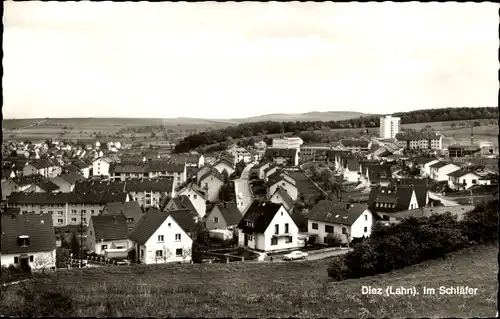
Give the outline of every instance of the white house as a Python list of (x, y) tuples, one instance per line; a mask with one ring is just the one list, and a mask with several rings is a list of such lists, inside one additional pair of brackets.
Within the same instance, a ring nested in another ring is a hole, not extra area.
[(194, 184), (185, 187), (179, 191), (178, 190), (177, 196), (187, 196), (191, 202), (196, 211), (199, 215), (200, 217), (204, 217), (206, 213), (206, 203), (207, 199), (204, 193)]
[(348, 159), (345, 163), (343, 170), (343, 179), (349, 182), (356, 182), (360, 181), (361, 178), (359, 170), (359, 164), (356, 159)]
[(455, 171), (448, 174), (449, 179), (448, 184), (451, 189), (458, 190), (466, 190), (473, 186), (482, 185), (490, 185), (492, 180), (483, 178), (482, 176), (470, 170), (464, 169), (460, 169)]
[(421, 171), (424, 177), (425, 176), (430, 176), (431, 174), (430, 170), (431, 171), (430, 167), (440, 161), (436, 160), (438, 159), (432, 158), (430, 159), (421, 165)]
[(281, 177), (278, 179), (274, 180), (270, 180), (267, 184), (268, 189), (267, 193), (269, 198), (280, 188), (284, 188), (290, 197), (293, 201), (296, 201), (298, 197), (298, 191), (297, 186), (288, 179), (284, 178), (285, 177)]
[(52, 217), (46, 214), (42, 215), (30, 214), (1, 214), (1, 228), (2, 234), (0, 251), (1, 253), (1, 265), (7, 267), (11, 265), (26, 268), (31, 267), (32, 270), (49, 269), (55, 269), (56, 259), (56, 240), (53, 226)]
[(234, 166), (230, 163), (227, 161), (223, 159), (216, 162), (212, 167), (221, 173), (225, 170), (228, 172), (228, 175), (231, 175), (235, 170)]
[(270, 201), (277, 204), (281, 204), (284, 206), (286, 210), (290, 212), (293, 207), (294, 203), (293, 199), (291, 198), (286, 189), (287, 188), (279, 187), (275, 191), (270, 198)]
[(238, 241), (240, 246), (260, 251), (270, 252), (269, 251), (289, 250), (299, 248), (298, 228), (289, 214), (283, 205), (269, 202), (264, 202), (254, 201), (245, 214), (238, 225)]
[(269, 179), (269, 177), (277, 172), (279, 168), (276, 164), (273, 163), (273, 164), (269, 166), (265, 169), (264, 168), (263, 175), (263, 179), (266, 183)]
[(128, 230), (126, 217), (123, 215), (103, 215), (99, 216), (93, 216), (91, 217), (87, 232), (87, 241), (90, 251), (103, 256), (108, 249), (119, 250), (123, 251), (126, 258), (128, 251), (133, 248), (133, 244), (128, 238)]
[(134, 244), (136, 254), (135, 259), (138, 263), (149, 264), (175, 262), (191, 262), (192, 241), (190, 234), (196, 226), (197, 219), (196, 213), (187, 210), (175, 211), (162, 211), (152, 208), (146, 212), (132, 232), (129, 237)]
[(57, 176), (61, 174), (62, 170), (59, 164), (49, 159), (43, 159), (41, 160), (37, 160), (30, 162), (25, 166), (23, 168), (23, 176), (36, 175), (41, 175), (45, 177), (51, 178)]
[(264, 180), (265, 176), (265, 171), (268, 167), (272, 165), (272, 162), (262, 162), (258, 164), (253, 166), (250, 170), (250, 174), (253, 176), (254, 176), (259, 179)]
[(372, 228), (376, 218), (375, 216), (365, 204), (356, 204), (332, 202), (327, 200), (320, 200), (309, 212), (307, 216), (308, 234), (313, 235), (317, 244), (323, 244), (328, 245), (332, 243), (332, 236), (337, 236), (341, 239), (342, 243), (349, 243), (353, 238), (370, 237)]
[(112, 160), (106, 157), (99, 157), (93, 161), (93, 170), (92, 172), (93, 176), (110, 176), (109, 171), (110, 165), (112, 162)]
[(205, 190), (207, 200), (212, 201), (216, 201), (219, 199), (219, 195), (221, 188), (224, 183), (224, 178), (221, 173), (215, 169), (213, 169), (200, 178), (200, 185), (203, 190)]
[(460, 167), (452, 163), (444, 162), (440, 161), (430, 166), (430, 176), (433, 180), (438, 181), (448, 181), (448, 174), (457, 170), (461, 168)]
[(196, 179), (198, 183), (202, 177), (213, 169), (211, 166), (203, 166), (203, 167), (199, 169), (196, 173)]

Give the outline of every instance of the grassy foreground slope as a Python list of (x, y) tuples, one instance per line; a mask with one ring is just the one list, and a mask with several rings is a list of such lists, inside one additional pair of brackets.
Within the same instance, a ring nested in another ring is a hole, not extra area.
[[(490, 317), (496, 313), (497, 273), (497, 247), (481, 247), (456, 253), (443, 260), (435, 260), (379, 276), (341, 282), (331, 282), (326, 275), (327, 260), (284, 263), (262, 263), (170, 265), (99, 268), (69, 271), (59, 271), (46, 277), (43, 289), (54, 290), (58, 285), (73, 301), (72, 311), (63, 315), (83, 317), (91, 316), (166, 317), (343, 317)], [(361, 295), (362, 286), (368, 286), (384, 288), (389, 285), (398, 286), (436, 287), (443, 286), (467, 286), (479, 289), (476, 296), (444, 295), (391, 296)], [(15, 309), (22, 309), (23, 304), (16, 291), (24, 288), (22, 284), (8, 288), (4, 293), (0, 306), (0, 314), (16, 316)]]

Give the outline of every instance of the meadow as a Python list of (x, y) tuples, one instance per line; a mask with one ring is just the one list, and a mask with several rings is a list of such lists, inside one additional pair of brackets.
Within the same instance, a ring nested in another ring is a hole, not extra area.
[[(450, 255), (442, 260), (434, 260), (389, 273), (366, 278), (339, 282), (330, 281), (327, 274), (328, 259), (314, 261), (275, 263), (246, 262), (225, 264), (198, 264), (108, 267), (85, 269), (63, 270), (41, 276), (38, 280), (4, 288), (0, 302), (0, 313), (10, 316), (25, 314), (30, 309), (39, 315), (46, 315), (42, 311), (51, 311), (48, 315), (88, 317), (118, 316), (137, 317), (310, 317), (388, 317), (392, 318), (411, 317), (491, 317), (496, 313), (497, 288), (497, 261), (498, 247), (487, 246), (468, 249)], [(377, 288), (396, 287), (417, 287), (421, 292), (417, 295), (362, 295), (363, 285)], [(467, 286), (478, 289), (477, 295), (439, 295), (437, 287)], [(436, 295), (424, 295), (421, 290), (424, 286), (436, 288)], [(19, 291), (24, 291), (28, 297), (21, 297)], [(35, 298), (27, 292), (36, 291)]]
[[(3, 129), (4, 139), (21, 140), (40, 140), (56, 138), (57, 137), (65, 139), (77, 139), (87, 142), (91, 142), (97, 140), (113, 140), (112, 136), (116, 134), (122, 129), (135, 128), (151, 126), (162, 126), (170, 132), (165, 136), (158, 129), (156, 132), (159, 138), (151, 137), (151, 132), (141, 133), (135, 133), (133, 139), (131, 133), (126, 133), (122, 134), (121, 140), (128, 142), (136, 141), (141, 142), (159, 141), (166, 140), (179, 139), (189, 134), (194, 131), (201, 131), (228, 127), (229, 123), (207, 120), (190, 119), (128, 118), (74, 118), (72, 119), (11, 119), (3, 120)], [(104, 137), (96, 138), (95, 133)]]

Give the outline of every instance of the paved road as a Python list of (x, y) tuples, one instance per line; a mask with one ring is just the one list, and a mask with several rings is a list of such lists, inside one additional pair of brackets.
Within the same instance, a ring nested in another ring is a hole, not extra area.
[[(235, 191), (237, 198), (238, 209), (243, 212), (247, 207), (247, 206), (251, 204), (253, 198), (248, 182), (250, 170), (253, 164), (248, 164), (244, 169), (239, 179), (234, 180), (235, 187)], [(241, 193), (241, 199), (237, 196)]]
[(433, 198), (432, 199), (441, 201), (441, 203), (445, 206), (460, 206), (456, 201), (449, 199), (443, 196), (437, 194), (433, 192), (429, 192), (429, 198)]
[[(345, 254), (350, 250), (344, 249), (340, 250), (337, 250), (325, 252), (321, 253), (311, 254), (303, 260), (294, 260), (293, 262), (301, 262), (308, 261), (319, 260), (336, 256)], [(276, 255), (278, 256), (273, 256), (273, 260), (272, 262), (291, 262), (293, 261), (286, 261), (282, 259), (284, 255)], [(269, 259), (263, 260), (262, 261), (259, 257), (260, 260), (256, 261), (257, 262), (271, 262)]]

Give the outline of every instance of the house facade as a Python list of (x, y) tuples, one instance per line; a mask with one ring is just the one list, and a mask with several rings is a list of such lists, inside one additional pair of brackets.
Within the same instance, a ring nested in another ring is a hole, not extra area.
[(177, 196), (187, 196), (191, 202), (199, 216), (203, 218), (206, 214), (206, 203), (207, 199), (204, 194), (189, 186), (187, 186), (178, 192)]
[(430, 176), (433, 180), (438, 181), (448, 181), (448, 174), (457, 170), (461, 168), (460, 167), (452, 163), (442, 162), (438, 162), (430, 166)]
[(467, 190), (473, 186), (482, 185), (491, 185), (491, 179), (486, 179), (472, 171), (468, 171), (463, 169), (459, 169), (459, 170), (452, 172), (448, 174), (448, 185), (451, 189), (460, 191), (461, 190)]
[(289, 250), (299, 247), (298, 228), (289, 214), (282, 205), (268, 202), (254, 202), (249, 208), (238, 225), (238, 242), (240, 246), (260, 251), (268, 252), (272, 251)]
[(60, 175), (62, 171), (61, 167), (57, 164), (50, 160), (44, 160), (37, 160), (29, 163), (23, 167), (23, 176), (36, 175), (41, 175), (47, 178), (51, 178)]
[(1, 265), (7, 267), (12, 265), (27, 269), (29, 267), (33, 270), (51, 269), (55, 270), (56, 262), (56, 240), (51, 217), (47, 215), (43, 215), (27, 214), (23, 215), (13, 214), (2, 214), (1, 219), (2, 243), (0, 248), (1, 256)]
[(283, 178), (279, 179), (270, 183), (268, 183), (268, 190), (267, 195), (268, 193), (269, 198), (276, 192), (278, 188), (282, 188), (286, 190), (287, 193), (293, 201), (296, 201), (298, 197), (298, 190), (296, 186), (287, 179)]
[(206, 227), (208, 230), (219, 229), (232, 229), (236, 227), (240, 221), (242, 217), (242, 215), (238, 208), (236, 203), (232, 202), (224, 202), (216, 205), (214, 207), (206, 216), (205, 221)]
[(332, 236), (336, 235), (341, 239), (342, 243), (348, 243), (354, 238), (368, 237), (371, 235), (372, 227), (375, 221), (374, 215), (368, 207), (364, 204), (337, 203), (326, 200), (321, 200), (312, 208), (307, 217), (308, 222), (308, 234), (313, 235), (317, 244), (323, 244), (327, 245), (331, 243)]
[(95, 176), (105, 176), (109, 177), (110, 175), (109, 169), (112, 162), (111, 159), (104, 157), (100, 157), (98, 158), (92, 162), (92, 175)]
[(235, 170), (234, 165), (225, 160), (219, 160), (219, 161), (215, 163), (212, 167), (218, 171), (220, 173), (222, 173), (225, 169), (228, 173), (228, 175), (231, 175)]
[(204, 175), (200, 180), (200, 187), (206, 191), (206, 199), (210, 201), (218, 201), (221, 188), (224, 183), (222, 175), (217, 171), (212, 171)]
[(104, 255), (108, 249), (116, 250), (122, 250), (125, 254), (133, 247), (133, 243), (128, 238), (129, 233), (128, 230), (126, 218), (124, 215), (103, 215), (101, 216), (92, 216), (87, 231), (87, 241), (90, 251), (94, 252), (99, 255)]
[(192, 240), (186, 231), (173, 216), (171, 212), (164, 212), (154, 209), (150, 209), (143, 217), (129, 237), (133, 242), (136, 254), (136, 261), (143, 264), (151, 264), (175, 262), (190, 262), (191, 258)]

